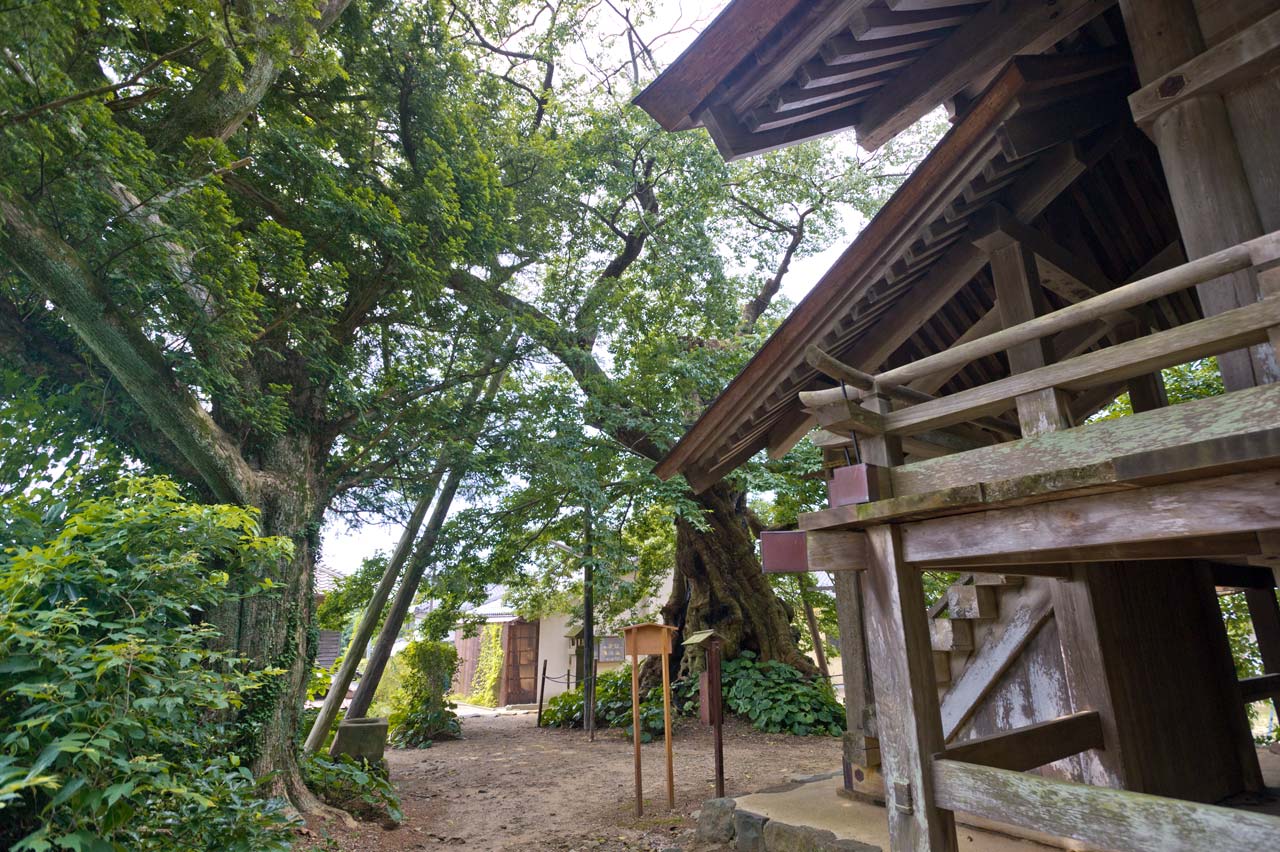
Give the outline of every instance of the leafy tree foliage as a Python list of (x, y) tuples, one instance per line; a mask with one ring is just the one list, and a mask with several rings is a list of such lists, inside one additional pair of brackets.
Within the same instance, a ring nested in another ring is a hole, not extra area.
[[(286, 672), (240, 710), (254, 767), (304, 811), (318, 805), (300, 781), (292, 748), (298, 701), (306, 686), (318, 531), (327, 516), (398, 522), (448, 469), (471, 508), (417, 553), (439, 606), (427, 627), (438, 633), (490, 582), (515, 575), (531, 607), (574, 590), (560, 543), (594, 560), (603, 607), (611, 617), (652, 589), (663, 567), (677, 565), (677, 584), (662, 615), (674, 624), (721, 627), (731, 654), (741, 647), (807, 667), (792, 638), (789, 612), (758, 574), (747, 504), (750, 473), (698, 496), (678, 482), (660, 486), (647, 471), (775, 325), (787, 305), (778, 295), (791, 265), (837, 238), (848, 211), (871, 212), (923, 149), (924, 135), (864, 160), (828, 142), (725, 165), (703, 133), (665, 134), (626, 101), (655, 66), (640, 30), (648, 5), (626, 18), (591, 1), (283, 0), (269, 4), (160, 0), (85, 0), (0, 10), (0, 275), (0, 348), (6, 425), (46, 419), (23, 457), (4, 457), (15, 483), (56, 479), (61, 459), (79, 453), (85, 485), (122, 465), (169, 473), (195, 499), (257, 509), (263, 533), (289, 539), (293, 555), (278, 577), (279, 592), (215, 606), (207, 616), (255, 667)], [(492, 400), (477, 401), (476, 387), (497, 371), (506, 377)], [(590, 549), (580, 546), (587, 517), (594, 531)]]

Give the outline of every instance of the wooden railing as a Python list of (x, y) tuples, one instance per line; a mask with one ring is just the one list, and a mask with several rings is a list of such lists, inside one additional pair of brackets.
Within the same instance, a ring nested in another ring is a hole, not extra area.
[[(864, 393), (877, 393), (894, 399), (898, 407), (884, 415), (849, 405), (849, 391), (845, 387), (799, 393), (801, 401), (828, 428), (840, 427), (867, 435), (911, 435), (967, 423), (1007, 433), (1007, 424), (991, 418), (1009, 409), (1020, 396), (1051, 388), (1078, 391), (1138, 377), (1164, 368), (1258, 344), (1280, 342), (1280, 250), (1280, 230), (1190, 262), (896, 368), (873, 375), (859, 371), (812, 347), (806, 355), (810, 365)], [(938, 398), (906, 387), (907, 383), (960, 368), (975, 360), (1097, 320), (1105, 319), (1151, 301), (1245, 269), (1256, 272), (1263, 298), (1259, 302)]]

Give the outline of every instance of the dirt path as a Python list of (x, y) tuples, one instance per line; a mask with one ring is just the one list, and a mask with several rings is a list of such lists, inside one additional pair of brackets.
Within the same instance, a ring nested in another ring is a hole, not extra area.
[[(660, 740), (642, 747), (645, 776), (646, 817), (633, 817), (632, 744), (616, 731), (601, 731), (590, 744), (581, 730), (537, 729), (532, 715), (466, 719), (464, 740), (439, 744), (428, 750), (391, 751), (388, 758), (392, 780), (401, 793), (406, 818), (400, 827), (389, 830), (368, 823), (355, 832), (331, 831), (343, 852), (383, 852), (445, 848), (475, 850), (657, 850), (688, 847), (694, 825), (689, 815), (714, 794), (711, 732), (693, 720), (679, 719), (674, 738), (677, 807), (674, 815), (666, 811), (663, 748)], [(840, 767), (839, 739), (762, 734), (732, 719), (725, 727), (726, 795), (737, 795), (785, 783), (793, 776), (828, 772)]]

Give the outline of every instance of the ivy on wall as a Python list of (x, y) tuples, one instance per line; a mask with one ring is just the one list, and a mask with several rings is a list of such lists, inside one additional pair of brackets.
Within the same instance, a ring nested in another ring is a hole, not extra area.
[(497, 707), (499, 688), (503, 665), (502, 632), (502, 624), (487, 624), (481, 629), (479, 654), (476, 669), (470, 685), (470, 692), (457, 698), (460, 702), (487, 707)]

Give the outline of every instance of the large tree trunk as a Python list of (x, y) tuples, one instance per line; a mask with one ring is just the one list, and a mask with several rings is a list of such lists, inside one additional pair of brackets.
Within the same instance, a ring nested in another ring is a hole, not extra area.
[[(677, 641), (698, 630), (714, 629), (722, 639), (725, 658), (733, 658), (746, 649), (755, 652), (761, 658), (781, 661), (812, 675), (818, 670), (797, 645), (798, 633), (790, 607), (776, 596), (761, 569), (745, 505), (745, 495), (722, 482), (693, 497), (703, 509), (704, 530), (679, 517), (676, 522), (676, 565), (671, 596), (662, 611), (665, 622), (680, 629)], [(701, 672), (705, 662), (700, 654), (683, 654), (679, 643), (672, 658), (673, 674), (681, 677)], [(660, 673), (652, 665), (644, 671), (647, 683)]]
[[(286, 434), (262, 454), (264, 486), (258, 504), (262, 535), (285, 537), (294, 543), (294, 557), (269, 578), (276, 588), (223, 607), (210, 617), (222, 632), (222, 641), (258, 669), (280, 669), (259, 689), (247, 695), (236, 718), (237, 732), (231, 748), (261, 777), (269, 777), (272, 794), (283, 796), (302, 813), (328, 811), (302, 782), (296, 756), (295, 741), (300, 710), (315, 651), (312, 628), (314, 612), (314, 570), (318, 552), (320, 522), (326, 498), (325, 486), (317, 475), (312, 449), (304, 437)], [(244, 578), (248, 585), (260, 578)]]

